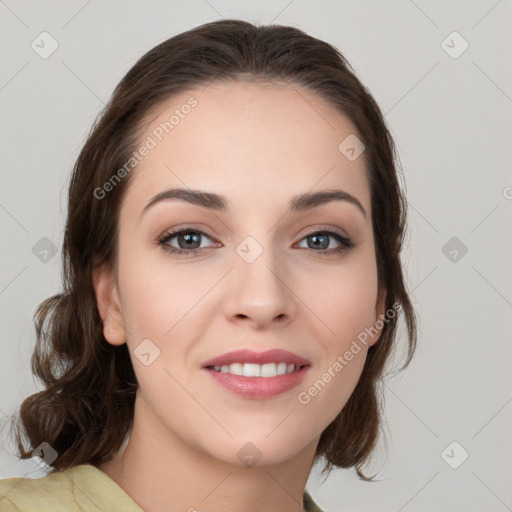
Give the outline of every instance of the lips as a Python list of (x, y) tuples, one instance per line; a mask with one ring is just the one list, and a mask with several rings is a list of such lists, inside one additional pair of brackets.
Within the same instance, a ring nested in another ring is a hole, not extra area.
[(202, 363), (202, 367), (218, 366), (229, 365), (233, 363), (253, 363), (262, 365), (273, 362), (284, 362), (288, 364), (293, 364), (297, 366), (309, 366), (310, 362), (294, 353), (280, 349), (275, 349), (262, 352), (257, 352), (247, 349), (242, 350), (237, 350), (219, 356)]

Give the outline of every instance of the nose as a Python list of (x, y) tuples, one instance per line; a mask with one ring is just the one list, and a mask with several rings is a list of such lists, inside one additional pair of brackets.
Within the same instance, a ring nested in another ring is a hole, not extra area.
[(270, 326), (273, 322), (284, 325), (293, 320), (297, 310), (297, 298), (292, 289), (290, 274), (273, 256), (269, 250), (265, 250), (253, 263), (248, 263), (241, 258), (235, 262), (235, 268), (228, 274), (227, 297), (224, 303), (226, 317), (231, 321), (252, 323), (254, 327), (260, 329)]

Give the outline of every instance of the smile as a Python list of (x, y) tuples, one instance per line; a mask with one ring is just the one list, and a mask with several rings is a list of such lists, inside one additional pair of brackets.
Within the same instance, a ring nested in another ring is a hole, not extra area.
[(257, 364), (253, 363), (233, 363), (229, 365), (213, 366), (207, 367), (210, 369), (219, 372), (248, 377), (261, 377), (266, 378), (291, 373), (295, 371), (300, 370), (302, 366), (282, 362), (278, 363)]

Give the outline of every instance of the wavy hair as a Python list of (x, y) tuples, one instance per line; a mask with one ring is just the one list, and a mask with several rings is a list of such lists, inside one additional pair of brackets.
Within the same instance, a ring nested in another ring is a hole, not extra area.
[(355, 468), (360, 479), (372, 481), (361, 472), (374, 450), (383, 418), (383, 400), (379, 388), (385, 376), (385, 364), (396, 343), (399, 319), (404, 317), (407, 333), (407, 358), (401, 370), (408, 366), (416, 347), (416, 316), (406, 289), (400, 258), (405, 234), (407, 202), (401, 187), (397, 151), (378, 105), (339, 50), (297, 28), (278, 25), (256, 25), (240, 20), (229, 19), (208, 23), (171, 37), (143, 55), (117, 85), (107, 105), (98, 115), (74, 165), (69, 185), (67, 218), (62, 249), (62, 292), (43, 300), (34, 314), (37, 339), (31, 362), (32, 371), (44, 385), (44, 389), (26, 398), (11, 419), (11, 433), (19, 449), (18, 459), (28, 459), (42, 442), (47, 442), (57, 451), (58, 457), (50, 466), (54, 473), (82, 463), (97, 465), (114, 457), (121, 447), (132, 426), (137, 382), (126, 343), (115, 347), (105, 340), (93, 283), (93, 271), (101, 265), (118, 270), (118, 223), (120, 204), (133, 174), (126, 175), (109, 193), (108, 200), (98, 200), (94, 191), (101, 187), (131, 158), (144, 131), (148, 116), (172, 95), (215, 82), (234, 82), (241, 79), (257, 82), (278, 81), (302, 86), (323, 98), (336, 111), (350, 120), (365, 146), (365, 170), (370, 188), (379, 292), (386, 291), (386, 311), (398, 303), (401, 310), (383, 326), (379, 341), (369, 348), (362, 374), (346, 405), (322, 433), (316, 450), (315, 461), (325, 458), (323, 472), (338, 468)]

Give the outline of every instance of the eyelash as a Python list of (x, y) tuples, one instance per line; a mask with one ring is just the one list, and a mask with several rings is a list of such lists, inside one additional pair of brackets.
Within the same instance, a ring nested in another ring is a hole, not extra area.
[[(185, 227), (167, 234), (157, 240), (156, 244), (166, 252), (178, 255), (184, 255), (191, 257), (198, 254), (202, 254), (205, 248), (193, 249), (184, 249), (168, 246), (167, 242), (181, 233), (193, 233), (202, 235), (212, 240), (214, 239), (202, 231), (194, 228)], [(309, 248), (305, 249), (314, 253), (319, 253), (325, 255), (339, 254), (347, 252), (356, 246), (352, 239), (348, 238), (337, 232), (332, 230), (321, 230), (319, 231), (315, 231), (303, 237), (302, 240), (311, 236), (323, 234), (328, 235), (336, 239), (341, 245), (340, 247), (328, 250), (315, 250)]]

